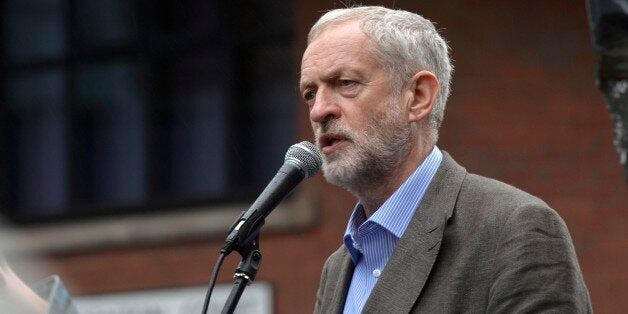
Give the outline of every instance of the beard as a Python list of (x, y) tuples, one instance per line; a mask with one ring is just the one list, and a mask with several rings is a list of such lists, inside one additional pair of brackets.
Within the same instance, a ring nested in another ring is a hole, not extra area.
[(391, 110), (370, 114), (363, 130), (353, 130), (346, 125), (342, 125), (335, 118), (321, 123), (321, 127), (316, 130), (316, 140), (320, 148), (320, 138), (325, 134), (330, 133), (339, 135), (347, 139), (348, 145), (339, 149), (328, 155), (323, 154), (323, 162), (322, 169), (327, 182), (346, 188), (350, 191), (356, 191), (382, 184), (397, 170), (412, 148), (411, 127), (407, 122), (404, 110), (392, 104), (387, 107)]

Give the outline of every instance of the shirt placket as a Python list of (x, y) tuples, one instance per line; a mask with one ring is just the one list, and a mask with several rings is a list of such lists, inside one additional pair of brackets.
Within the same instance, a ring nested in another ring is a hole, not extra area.
[(367, 275), (367, 281), (369, 282), (369, 286), (374, 286), (381, 274), (385, 260), (383, 251), (384, 247), (382, 241), (385, 237), (383, 236), (386, 231), (374, 223), (369, 223), (371, 224), (363, 226), (365, 230), (360, 230), (362, 234), (360, 244), (362, 248), (364, 273)]

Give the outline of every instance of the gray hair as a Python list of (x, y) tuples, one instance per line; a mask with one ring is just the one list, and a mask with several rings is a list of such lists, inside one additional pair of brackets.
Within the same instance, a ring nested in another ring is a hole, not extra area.
[(308, 44), (329, 27), (335, 25), (350, 21), (358, 20), (363, 31), (374, 42), (377, 61), (388, 71), (393, 89), (398, 97), (407, 80), (420, 71), (425, 70), (434, 73), (440, 84), (440, 90), (436, 98), (432, 112), (429, 118), (429, 128), (435, 144), (438, 136), (438, 130), (442, 122), (447, 99), (450, 93), (450, 85), (453, 69), (449, 54), (449, 47), (445, 41), (439, 34), (432, 22), (417, 14), (401, 10), (394, 10), (377, 6), (365, 6), (331, 10), (323, 15), (310, 30), (308, 37)]

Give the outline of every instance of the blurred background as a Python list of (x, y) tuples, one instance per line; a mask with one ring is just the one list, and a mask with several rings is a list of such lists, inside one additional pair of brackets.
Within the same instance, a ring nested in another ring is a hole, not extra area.
[[(203, 291), (227, 230), (240, 211), (247, 208), (281, 165), (287, 147), (300, 140), (313, 140), (305, 106), (299, 99), (297, 85), (301, 58), (309, 28), (324, 11), (345, 6), (341, 1), (84, 0), (1, 0), (0, 32), (0, 199), (2, 250), (15, 270), (29, 283), (57, 273), (77, 300), (111, 313), (189, 313)], [(426, 0), (422, 1), (364, 1), (417, 12), (436, 23), (451, 47), (456, 71), (438, 146), (472, 172), (499, 179), (541, 197), (563, 217), (570, 230), (596, 313), (617, 313), (628, 306), (628, 191), (613, 143), (611, 123), (602, 95), (595, 86), (595, 61), (584, 1), (549, 0), (535, 1)], [(312, 312), (320, 273), (326, 257), (339, 246), (354, 200), (349, 193), (325, 183), (321, 175), (302, 184), (270, 218), (261, 240), (263, 263), (256, 282), (245, 291), (247, 307), (255, 312), (292, 313)], [(238, 257), (234, 253), (224, 264), (220, 276), (221, 289), (228, 290)], [(137, 305), (153, 302), (153, 308)]]

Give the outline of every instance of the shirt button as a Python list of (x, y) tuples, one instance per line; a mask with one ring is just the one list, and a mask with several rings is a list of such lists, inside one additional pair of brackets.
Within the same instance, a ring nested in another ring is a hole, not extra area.
[(374, 269), (372, 273), (374, 277), (379, 278), (381, 274), (381, 270), (377, 269)]
[(352, 244), (354, 248), (358, 249), (356, 250), (361, 250), (361, 248), (359, 244), (360, 243), (354, 242)]

